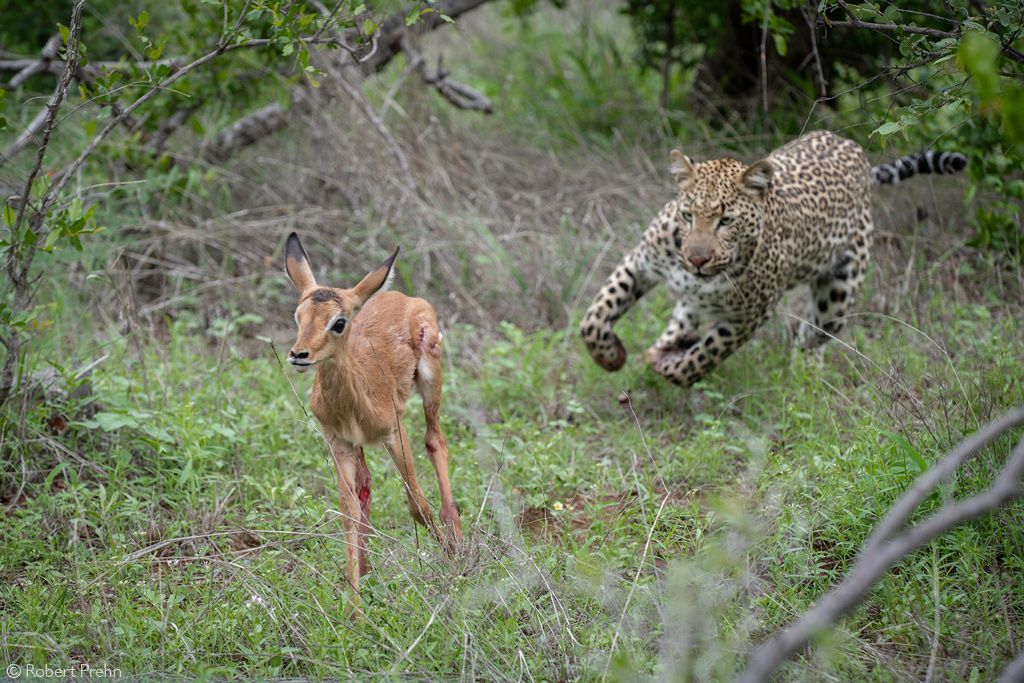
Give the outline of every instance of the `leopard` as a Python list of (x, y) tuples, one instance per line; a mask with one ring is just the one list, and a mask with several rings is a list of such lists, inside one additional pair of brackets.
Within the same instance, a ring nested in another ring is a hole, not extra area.
[(629, 354), (612, 327), (642, 296), (663, 283), (677, 300), (665, 330), (647, 351), (644, 358), (656, 374), (682, 387), (692, 386), (743, 345), (764, 324), (786, 292), (807, 283), (811, 294), (795, 335), (798, 348), (813, 351), (842, 332), (866, 275), (873, 238), (871, 202), (872, 186), (896, 183), (921, 173), (948, 174), (966, 169), (968, 158), (958, 152), (934, 152), (902, 157), (891, 163), (871, 166), (859, 143), (821, 129), (804, 134), (749, 165), (732, 158), (696, 162), (674, 148), (669, 155), (670, 169), (679, 191), (652, 220), (636, 246), (617, 264), (582, 318), (579, 332), (592, 359), (608, 372), (622, 369)]

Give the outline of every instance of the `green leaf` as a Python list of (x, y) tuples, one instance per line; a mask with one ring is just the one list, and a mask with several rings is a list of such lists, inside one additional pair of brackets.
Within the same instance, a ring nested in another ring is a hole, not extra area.
[(51, 230), (47, 235), (44, 245), (44, 249), (47, 251), (52, 251), (53, 248), (60, 236), (60, 233), (56, 230)]
[(960, 50), (960, 55), (963, 61), (965, 70), (970, 74), (982, 102), (989, 102), (993, 100), (999, 87), (999, 76), (997, 64), (1000, 50), (999, 45), (986, 35), (979, 32), (971, 32), (966, 35)]
[(4, 221), (8, 226), (13, 227), (17, 217), (15, 210), (10, 206), (8, 205), (4, 207), (3, 216)]
[(1007, 89), (999, 101), (999, 109), (1003, 119), (1004, 132), (1010, 140), (1018, 144), (1024, 141), (1024, 93), (1019, 88), (1013, 87)]
[(79, 197), (75, 197), (70, 201), (67, 211), (68, 220), (73, 222), (82, 217), (83, 213), (83, 205), (81, 200)]
[(786, 57), (788, 46), (787, 38), (783, 35), (778, 33), (774, 33), (773, 36), (775, 47), (778, 53), (782, 57)]
[(147, 11), (142, 11), (134, 23), (132, 23), (130, 18), (129, 20), (139, 33), (142, 33), (147, 25), (149, 20), (149, 16)]
[(928, 465), (921, 454), (918, 448), (913, 445), (903, 436), (894, 432), (884, 431), (883, 434), (885, 435), (897, 445), (901, 453), (910, 458), (917, 467), (917, 472), (923, 472), (928, 469)]
[(55, 478), (59, 474), (71, 464), (67, 462), (64, 462), (57, 465), (46, 477), (44, 489), (49, 491)]
[(192, 461), (190, 458), (185, 464), (179, 477), (178, 482), (179, 486), (184, 486), (188, 481), (191, 476), (192, 472)]
[(101, 412), (94, 415), (94, 420), (102, 430), (109, 432), (117, 431), (122, 428), (130, 428), (137, 429), (140, 423), (132, 416), (125, 414), (106, 412)]
[(902, 130), (904, 127), (901, 122), (887, 122), (872, 132), (877, 133), (883, 137), (887, 137)]

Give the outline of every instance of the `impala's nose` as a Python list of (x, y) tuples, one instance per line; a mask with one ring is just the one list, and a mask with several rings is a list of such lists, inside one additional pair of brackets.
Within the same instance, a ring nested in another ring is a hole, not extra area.
[(288, 361), (297, 371), (301, 373), (305, 372), (315, 364), (310, 359), (310, 353), (307, 351), (298, 351), (294, 348), (289, 350)]

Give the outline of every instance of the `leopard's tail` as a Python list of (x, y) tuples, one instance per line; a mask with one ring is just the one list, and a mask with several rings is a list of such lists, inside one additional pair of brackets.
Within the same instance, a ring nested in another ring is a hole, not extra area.
[(935, 174), (948, 174), (963, 171), (968, 166), (968, 160), (965, 155), (955, 152), (941, 152), (927, 151), (917, 156), (904, 156), (890, 163), (871, 166), (871, 174), (874, 184), (880, 185), (897, 183), (918, 174), (930, 173)]

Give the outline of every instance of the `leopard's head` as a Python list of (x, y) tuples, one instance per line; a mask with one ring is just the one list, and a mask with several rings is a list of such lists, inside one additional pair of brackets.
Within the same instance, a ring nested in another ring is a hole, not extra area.
[(730, 158), (696, 163), (676, 150), (670, 153), (671, 169), (680, 191), (676, 200), (675, 230), (674, 234), (680, 264), (689, 272), (700, 277), (714, 276), (737, 264), (743, 264), (760, 241), (765, 219), (766, 198), (771, 188), (773, 169), (769, 162), (762, 160), (748, 166)]

